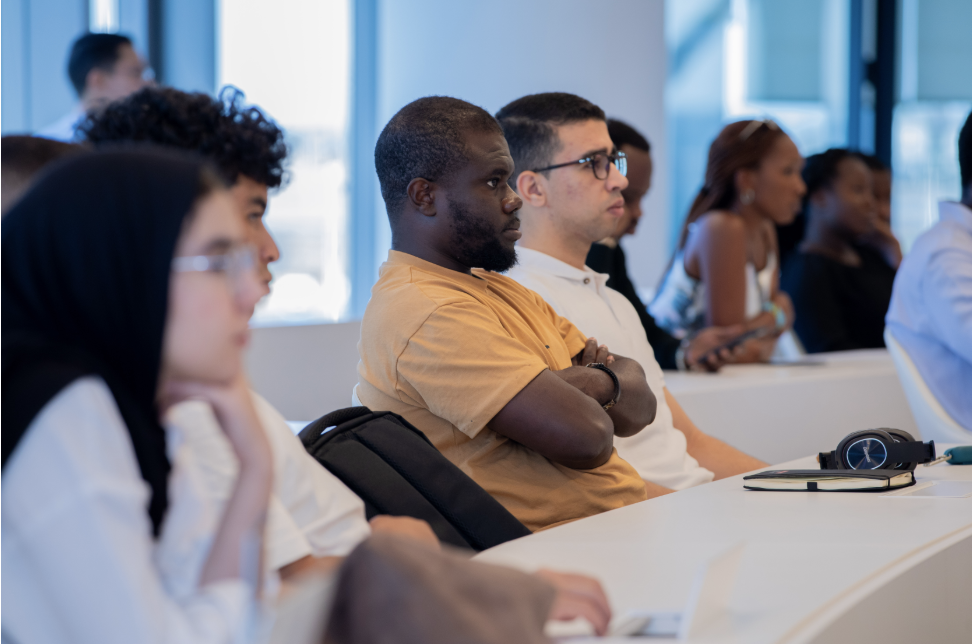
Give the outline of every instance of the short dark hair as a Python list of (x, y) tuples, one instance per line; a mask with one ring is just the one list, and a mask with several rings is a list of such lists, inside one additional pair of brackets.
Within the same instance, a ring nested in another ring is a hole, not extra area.
[(863, 153), (857, 153), (857, 155), (867, 166), (872, 172), (890, 172), (891, 168), (878, 157), (876, 155)]
[(573, 94), (560, 92), (551, 92), (528, 95), (513, 101), (499, 110), (496, 115), (509, 145), (515, 165), (515, 172), (508, 182), (514, 187), (521, 172), (547, 166), (559, 148), (560, 142), (555, 128), (565, 124), (590, 120), (606, 120), (603, 110), (589, 101)]
[(820, 190), (831, 186), (838, 173), (840, 163), (847, 159), (856, 159), (866, 163), (862, 155), (844, 148), (830, 148), (824, 152), (813, 155), (806, 158), (802, 176), (806, 186), (806, 192), (804, 196), (804, 213), (807, 213), (807, 207), (812, 196)]
[(616, 119), (608, 119), (607, 122), (608, 131), (613, 143), (620, 149), (623, 145), (628, 145), (644, 152), (650, 152), (650, 143), (645, 137), (631, 126), (624, 122)]
[(141, 142), (196, 152), (214, 164), (226, 182), (231, 186), (242, 175), (273, 188), (280, 186), (286, 177), (283, 163), (288, 153), (283, 130), (257, 107), (245, 105), (243, 93), (233, 87), (225, 87), (216, 99), (204, 93), (189, 93), (166, 87), (147, 87), (122, 100), (112, 103), (99, 114), (89, 117), (78, 129), (86, 140), (99, 147), (126, 142)]
[(972, 112), (970, 112), (963, 127), (960, 132), (958, 142), (958, 154), (961, 180), (963, 193), (972, 189)]
[(110, 71), (120, 56), (119, 50), (122, 45), (132, 46), (132, 40), (127, 36), (120, 34), (96, 33), (87, 33), (74, 41), (70, 52), (68, 64), (68, 74), (71, 82), (78, 96), (82, 95), (85, 88), (87, 76), (91, 70), (96, 68)]
[(470, 131), (503, 133), (495, 119), (482, 108), (462, 100), (443, 96), (429, 96), (411, 102), (396, 113), (380, 133), (374, 152), (375, 166), (389, 218), (393, 220), (401, 210), (407, 196), (407, 187), (412, 180), (420, 177), (432, 182), (440, 181), (466, 164), (468, 157), (463, 135)]

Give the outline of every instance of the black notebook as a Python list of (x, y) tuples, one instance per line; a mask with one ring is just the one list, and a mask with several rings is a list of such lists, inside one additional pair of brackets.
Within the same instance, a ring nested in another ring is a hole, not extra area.
[(800, 491), (884, 491), (906, 487), (915, 484), (914, 473), (909, 470), (842, 470), (836, 469), (826, 470), (771, 470), (744, 477), (744, 488), (752, 490)]

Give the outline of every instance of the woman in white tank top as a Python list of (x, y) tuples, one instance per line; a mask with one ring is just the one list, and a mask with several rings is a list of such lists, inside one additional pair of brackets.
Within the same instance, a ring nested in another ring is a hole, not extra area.
[(649, 310), (659, 325), (675, 335), (685, 337), (705, 327), (739, 325), (745, 331), (761, 329), (765, 336), (746, 342), (736, 350), (736, 362), (767, 361), (773, 353), (780, 335), (793, 325), (793, 309), (789, 298), (778, 289), (779, 271), (775, 225), (791, 222), (800, 208), (805, 186), (800, 174), (804, 160), (792, 140), (772, 121), (738, 121), (725, 127), (710, 147), (705, 183), (691, 207), (672, 263)]

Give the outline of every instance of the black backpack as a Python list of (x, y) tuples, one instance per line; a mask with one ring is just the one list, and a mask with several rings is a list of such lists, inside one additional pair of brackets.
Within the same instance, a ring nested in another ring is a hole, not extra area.
[(337, 477), (365, 502), (367, 518), (380, 514), (415, 517), (427, 521), (442, 543), (479, 551), (532, 533), (482, 488), (438, 451), (424, 434), (398, 415), (391, 412), (372, 412), (368, 407), (351, 407), (332, 412), (306, 426), (298, 435), (306, 450), (323, 466)]

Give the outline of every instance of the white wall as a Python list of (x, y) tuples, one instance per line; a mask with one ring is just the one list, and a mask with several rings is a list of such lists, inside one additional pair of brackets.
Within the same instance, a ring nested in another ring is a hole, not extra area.
[(430, 95), (450, 95), (479, 105), (492, 113), (522, 95), (550, 91), (564, 91), (577, 94), (601, 106), (608, 115), (626, 120), (650, 139), (656, 161), (653, 187), (644, 203), (646, 215), (637, 235), (626, 244), (632, 277), (640, 287), (655, 285), (667, 261), (667, 179), (665, 163), (666, 151), (663, 96), (666, 70), (663, 0), (496, 0), (492, 2), (445, 0), (380, 0), (379, 5), (378, 110), (378, 132), (398, 109), (415, 99)]
[(357, 381), (356, 365), (358, 361), (357, 344), (360, 337), (360, 322), (349, 323), (259, 328), (253, 329), (251, 343), (246, 359), (246, 365), (251, 385), (289, 420), (310, 421), (337, 409), (351, 406), (351, 393)]

